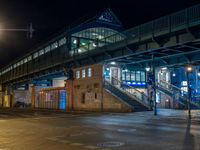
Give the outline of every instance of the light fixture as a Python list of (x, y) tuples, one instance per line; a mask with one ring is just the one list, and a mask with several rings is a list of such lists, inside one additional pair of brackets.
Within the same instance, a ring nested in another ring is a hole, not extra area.
[(192, 67), (190, 66), (188, 66), (187, 69), (188, 72), (192, 72)]
[(150, 67), (146, 67), (145, 69), (148, 73), (149, 72), (151, 68)]
[(81, 53), (83, 51), (80, 49), (78, 49), (78, 52)]
[(125, 69), (125, 72), (128, 72), (128, 69)]
[(97, 47), (98, 46), (94, 43), (93, 42), (93, 47)]
[(175, 77), (176, 75), (177, 74), (173, 73), (172, 76)]
[(111, 70), (109, 69), (111, 68), (106, 68), (107, 71)]
[(77, 40), (74, 40), (73, 43), (76, 44), (77, 44)]
[(167, 70), (167, 67), (163, 67), (163, 68), (160, 69), (162, 70)]
[(109, 64), (113, 65), (116, 65), (116, 62), (112, 62)]

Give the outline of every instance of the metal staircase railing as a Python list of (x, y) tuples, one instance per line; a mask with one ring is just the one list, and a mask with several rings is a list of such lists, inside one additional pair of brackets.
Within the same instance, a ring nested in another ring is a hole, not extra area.
[[(168, 92), (175, 96), (178, 96), (178, 100), (177, 98), (176, 101), (183, 105), (187, 105), (189, 101), (188, 96), (186, 95), (187, 93), (187, 92), (178, 87), (163, 80), (160, 80), (160, 83), (157, 83), (157, 87), (160, 88), (158, 87), (162, 88)], [(191, 101), (190, 104), (194, 105), (196, 107), (200, 108), (200, 105), (196, 103)], [(182, 94), (182, 93), (186, 93), (186, 94)]]
[(133, 87), (128, 85), (129, 84), (126, 84), (126, 88), (125, 88), (121, 86), (125, 84), (121, 81), (113, 77), (112, 76), (112, 80), (111, 80), (112, 82), (106, 80), (104, 80), (104, 87), (107, 87), (116, 89), (122, 92), (131, 98), (135, 100), (141, 104), (145, 106), (150, 110), (151, 109), (150, 102), (148, 99), (148, 96), (146, 95), (142, 92)]

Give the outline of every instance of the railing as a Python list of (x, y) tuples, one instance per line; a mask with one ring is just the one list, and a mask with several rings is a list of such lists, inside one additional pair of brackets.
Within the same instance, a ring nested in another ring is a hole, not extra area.
[[(175, 97), (179, 97), (174, 99), (176, 100), (176, 101), (184, 105), (186, 105), (189, 101), (187, 94), (187, 92), (178, 87), (163, 80), (160, 80), (160, 83), (157, 83), (157, 86), (160, 87), (174, 95)], [(191, 104), (199, 108), (200, 108), (200, 105), (197, 103), (190, 101), (190, 105)], [(182, 101), (180, 100), (181, 98), (182, 100)]]
[(121, 91), (122, 92), (135, 100), (144, 105), (150, 109), (150, 102), (147, 95), (146, 95), (142, 92), (133, 87), (126, 84), (125, 86), (127, 87), (123, 87), (121, 86), (125, 84), (121, 81), (113, 77), (112, 78), (111, 82), (107, 80), (104, 81), (104, 85), (109, 85), (112, 89), (112, 87), (117, 89)]

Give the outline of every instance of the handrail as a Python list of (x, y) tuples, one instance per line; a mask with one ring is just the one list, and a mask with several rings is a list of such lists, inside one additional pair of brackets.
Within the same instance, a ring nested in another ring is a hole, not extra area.
[(117, 86), (113, 85), (110, 81), (106, 80), (105, 81), (105, 82), (121, 91), (122, 92), (123, 92), (129, 96), (132, 97), (140, 103), (144, 105), (150, 109), (150, 101), (148, 100), (148, 96), (146, 95), (142, 92), (133, 87), (130, 86), (126, 84), (127, 87), (132, 88), (130, 89), (134, 91), (133, 93), (129, 91), (130, 90), (126, 88), (122, 88), (121, 85), (124, 84), (123, 82), (113, 77), (111, 78), (113, 79), (117, 82), (119, 86)]
[[(178, 87), (163, 80), (159, 80), (163, 83), (166, 84), (171, 87), (177, 90), (178, 91), (180, 92), (178, 92), (179, 96), (180, 97), (188, 103), (189, 101), (189, 100), (188, 96), (184, 95), (181, 95), (181, 92), (189, 93), (187, 92), (186, 92)], [(167, 88), (161, 84), (159, 83), (156, 84), (159, 86), (160, 86), (166, 90), (172, 93), (173, 94), (173, 92), (171, 92), (169, 88)], [(196, 105), (195, 106), (200, 108), (200, 104), (198, 104), (194, 102), (190, 101), (190, 104)], [(179, 100), (178, 102), (180, 102)]]

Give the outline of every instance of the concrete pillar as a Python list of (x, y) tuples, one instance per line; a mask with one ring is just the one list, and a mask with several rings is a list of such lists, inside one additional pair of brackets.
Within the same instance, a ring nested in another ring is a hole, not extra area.
[(67, 105), (66, 108), (67, 113), (68, 112), (73, 110), (73, 80), (67, 80), (66, 83), (66, 93), (67, 91), (66, 98), (66, 102), (67, 100), (66, 105)]
[(35, 86), (33, 85), (30, 86), (31, 90), (30, 88), (31, 94), (31, 106), (34, 110), (35, 106)]

